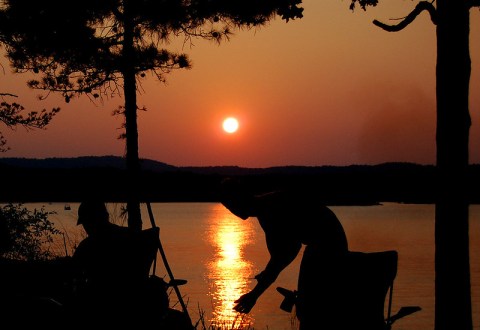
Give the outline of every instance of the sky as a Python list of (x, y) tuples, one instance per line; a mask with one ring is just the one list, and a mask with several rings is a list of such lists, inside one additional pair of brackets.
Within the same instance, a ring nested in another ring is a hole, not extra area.
[[(189, 70), (177, 70), (166, 76), (167, 82), (163, 84), (148, 74), (139, 87), (138, 106), (148, 109), (138, 113), (140, 157), (155, 160), (176, 166), (237, 166), (255, 168), (290, 165), (309, 166), (367, 164), (371, 165), (389, 162), (411, 162), (421, 164), (435, 164), (435, 91), (436, 31), (427, 13), (422, 13), (410, 26), (399, 32), (385, 32), (371, 23), (374, 19), (393, 24), (413, 10), (417, 2), (401, 0), (380, 1), (376, 8), (349, 10), (350, 0), (303, 0), (304, 17), (287, 23), (278, 18), (260, 28), (235, 31), (230, 40), (220, 45), (199, 39), (188, 45), (178, 38), (164, 47), (170, 50), (187, 53), (194, 66)], [(0, 129), (7, 139), (10, 150), (0, 156), (36, 158), (115, 155), (124, 156), (125, 142), (118, 139), (122, 118), (112, 116), (112, 112), (125, 101), (121, 95), (94, 103), (84, 96), (66, 103), (57, 95), (51, 94), (44, 100), (38, 100), (38, 96), (47, 94), (26, 88), (27, 75), (13, 75), (6, 60), (2, 58), (3, 76), (0, 80), (0, 91), (20, 95), (16, 100), (30, 110), (58, 107), (62, 110), (45, 130), (27, 131), (21, 127), (11, 131), (0, 124)], [(480, 164), (480, 11), (471, 10), (471, 23), (471, 49), (472, 69), (470, 99), (471, 126), (470, 162)], [(222, 121), (229, 116), (237, 117), (240, 127), (233, 135), (222, 130)]]

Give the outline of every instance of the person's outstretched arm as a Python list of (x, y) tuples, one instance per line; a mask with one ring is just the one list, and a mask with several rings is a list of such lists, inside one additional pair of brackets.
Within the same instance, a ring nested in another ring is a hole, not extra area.
[(257, 283), (255, 287), (249, 292), (243, 295), (234, 302), (236, 303), (234, 310), (241, 313), (249, 313), (256, 303), (258, 299), (272, 283), (274, 283), (278, 276), (296, 257), (301, 248), (301, 242), (282, 243), (276, 244), (267, 240), (267, 246), (270, 252), (271, 257), (264, 271), (255, 276)]

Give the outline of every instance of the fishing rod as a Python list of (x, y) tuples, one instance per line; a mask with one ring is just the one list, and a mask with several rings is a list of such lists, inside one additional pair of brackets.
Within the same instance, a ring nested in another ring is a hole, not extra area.
[[(170, 267), (167, 259), (159, 236), (158, 241), (158, 249), (160, 253), (165, 267), (170, 279), (171, 286), (173, 287), (183, 311), (188, 318), (191, 324), (192, 323), (186, 306), (184, 302), (177, 284), (177, 282), (174, 277), (173, 273)], [(158, 228), (156, 225), (151, 207), (150, 202), (146, 202), (148, 212), (151, 224), (153, 228)], [(156, 266), (156, 262), (154, 265)]]

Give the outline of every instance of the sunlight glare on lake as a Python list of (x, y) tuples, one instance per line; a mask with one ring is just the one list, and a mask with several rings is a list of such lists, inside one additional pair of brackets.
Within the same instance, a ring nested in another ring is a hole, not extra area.
[(212, 220), (209, 240), (215, 248), (215, 255), (209, 265), (209, 279), (211, 283), (210, 293), (212, 298), (213, 308), (213, 321), (217, 326), (249, 324), (253, 319), (248, 315), (241, 315), (233, 310), (235, 300), (248, 291), (253, 275), (253, 267), (250, 261), (246, 260), (244, 256), (244, 249), (251, 241), (248, 234), (249, 222), (243, 221), (232, 215), (222, 212), (218, 212), (219, 217)]

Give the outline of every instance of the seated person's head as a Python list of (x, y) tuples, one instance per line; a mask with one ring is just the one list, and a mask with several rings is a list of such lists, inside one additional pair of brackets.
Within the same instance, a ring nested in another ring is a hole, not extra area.
[(78, 216), (77, 225), (82, 224), (86, 232), (90, 235), (97, 228), (109, 223), (109, 214), (104, 202), (93, 200), (89, 200), (81, 203), (78, 210)]

